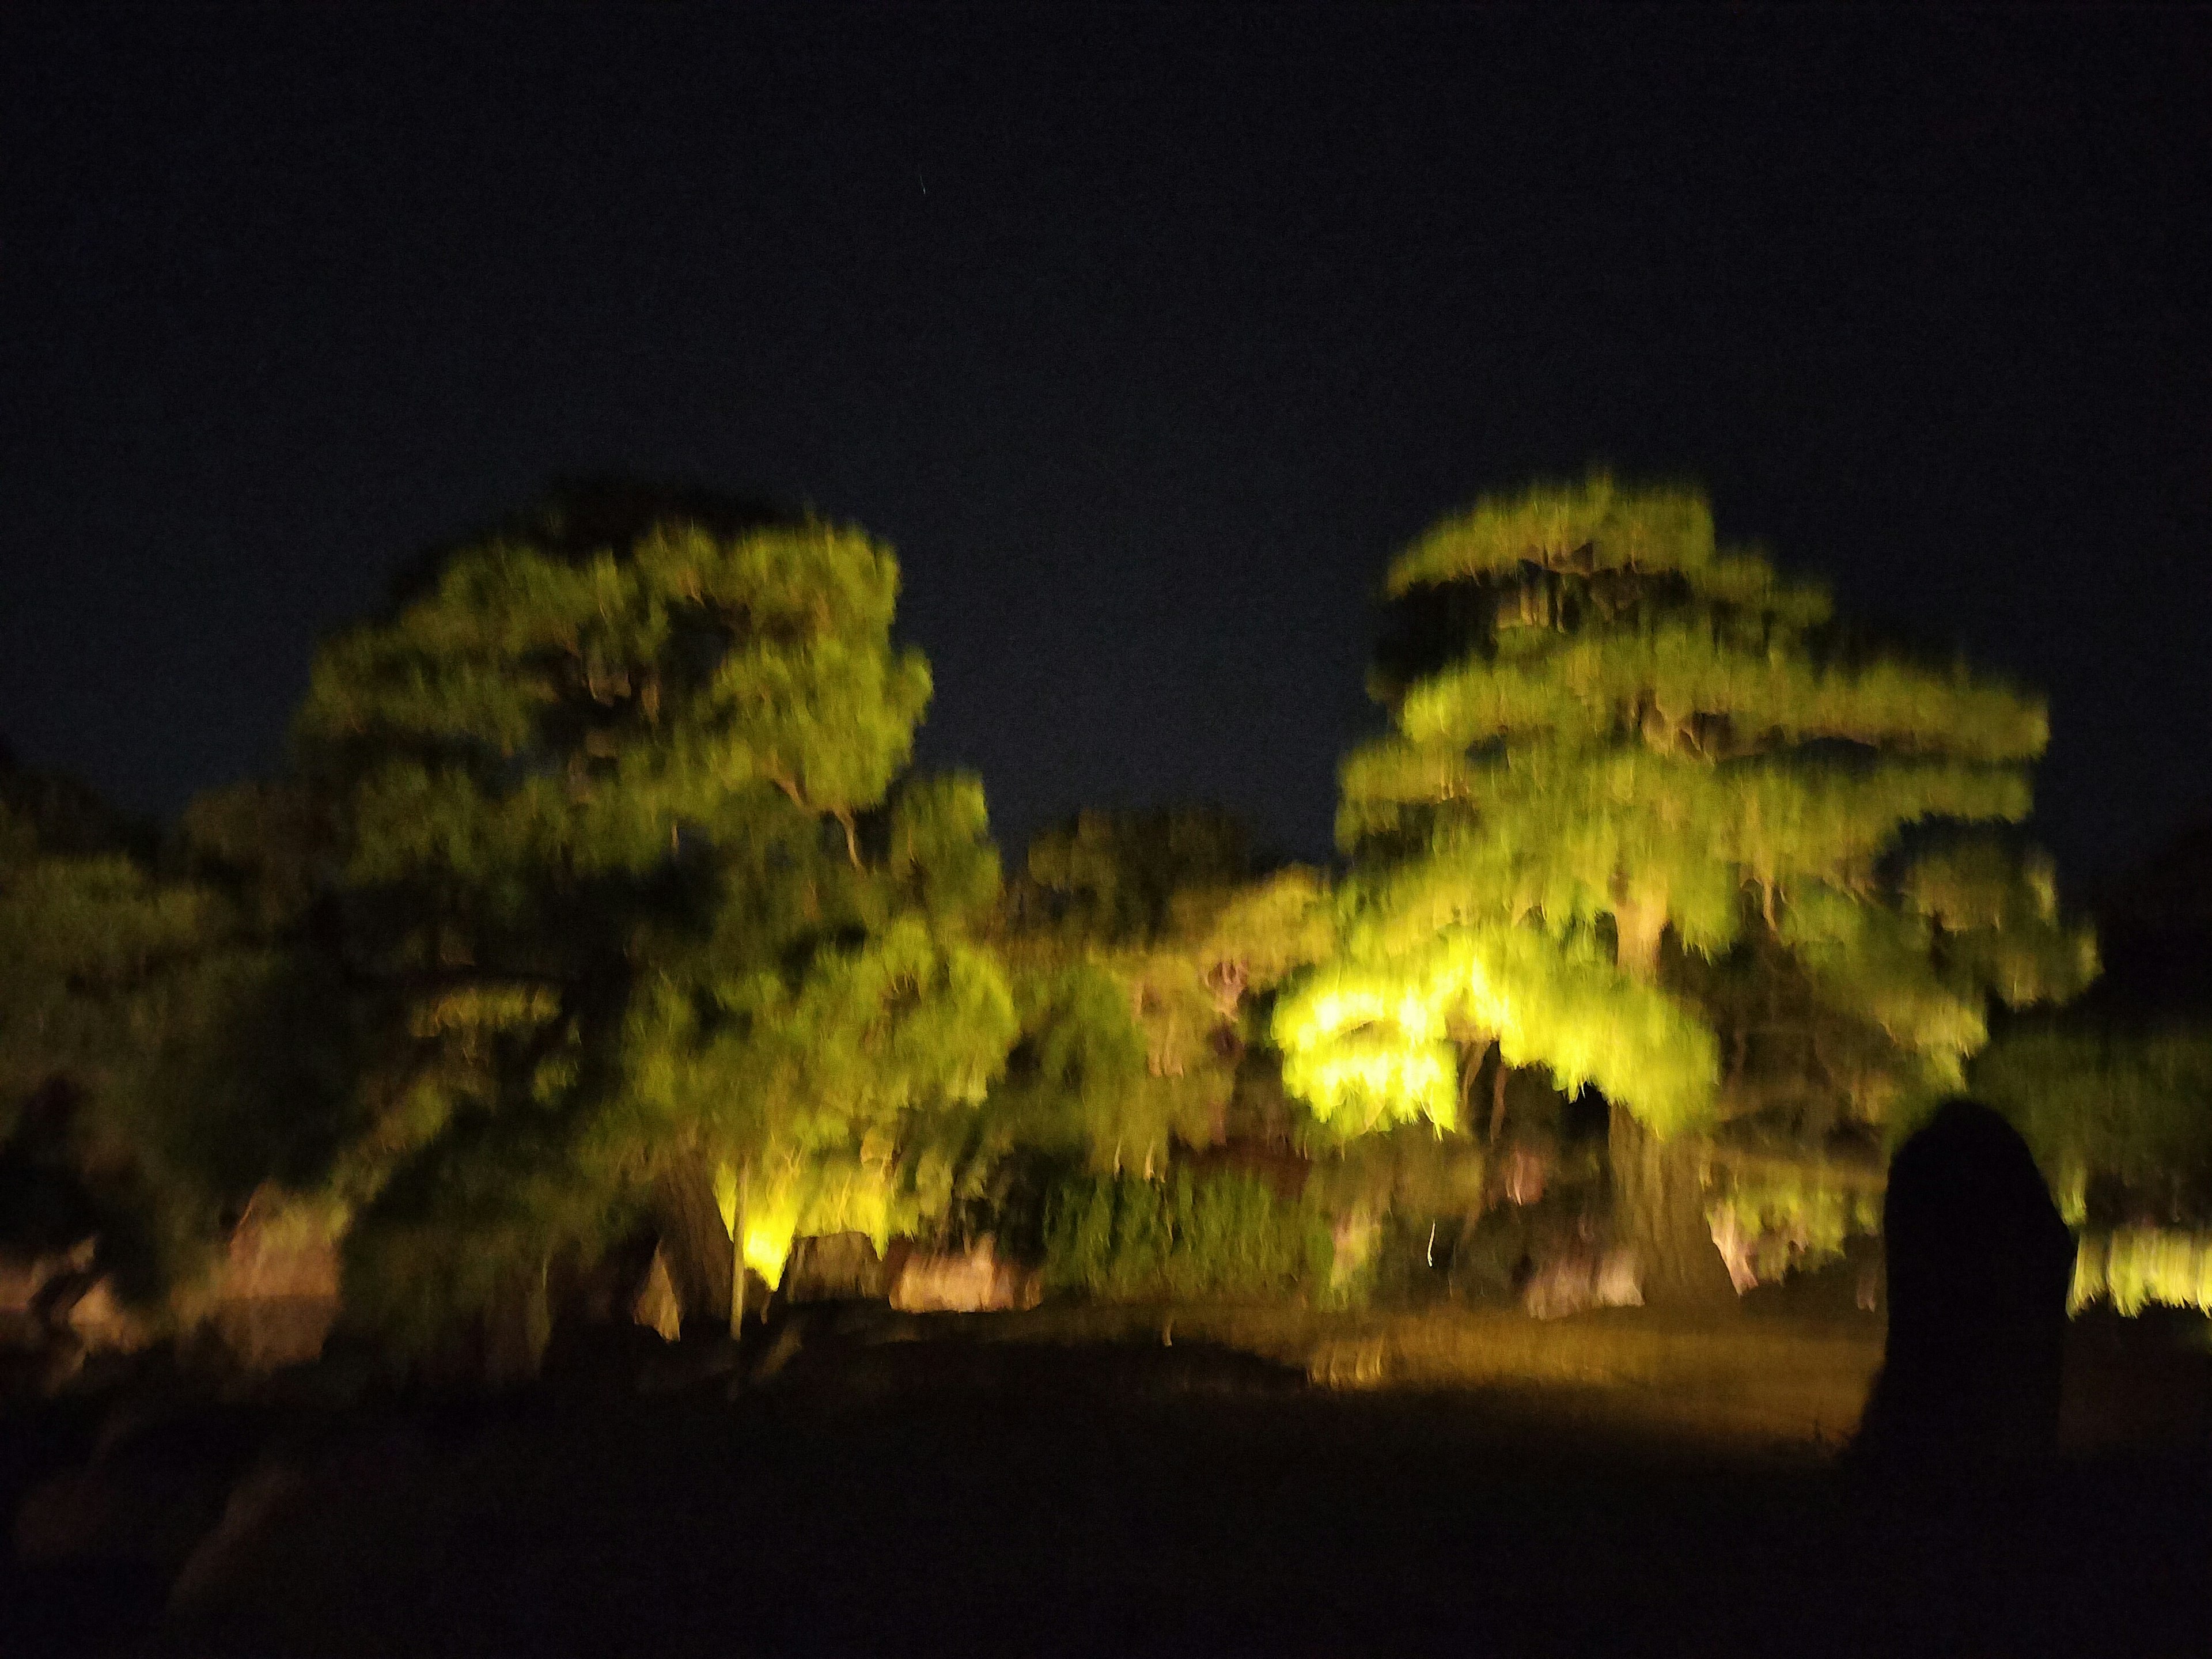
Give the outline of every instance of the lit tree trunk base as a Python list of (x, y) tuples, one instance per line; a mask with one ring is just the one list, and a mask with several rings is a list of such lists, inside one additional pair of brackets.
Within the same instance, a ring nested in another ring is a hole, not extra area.
[(1662, 1140), (1617, 1103), (1610, 1110), (1608, 1137), (1618, 1243), (1636, 1252), (1642, 1293), (1646, 1306), (1696, 1312), (1734, 1312), (1741, 1302), (1711, 1233), (1705, 1212), (1698, 1142), (1692, 1136)]

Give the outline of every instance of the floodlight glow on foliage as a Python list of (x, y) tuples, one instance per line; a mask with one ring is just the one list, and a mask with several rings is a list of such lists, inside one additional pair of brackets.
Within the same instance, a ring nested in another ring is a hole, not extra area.
[(723, 1164), (715, 1170), (715, 1194), (725, 1227), (735, 1236), (740, 1226), (740, 1200), (743, 1196), (741, 1249), (744, 1265), (760, 1276), (771, 1290), (778, 1287), (797, 1232), (799, 1206), (799, 1182), (787, 1176), (743, 1182), (734, 1166)]
[(1317, 1112), (1342, 1129), (1354, 1131), (1425, 1116), (1443, 1130), (1455, 1127), (1456, 1113), (1453, 1084), (1455, 1066), (1449, 1048), (1440, 1044), (1416, 1045), (1390, 1036), (1363, 1035), (1325, 1048), (1312, 1048), (1285, 1060), (1285, 1086), (1315, 1104)]
[(2079, 1244), (2069, 1306), (2075, 1311), (2100, 1297), (2108, 1299), (2119, 1313), (2133, 1316), (2149, 1303), (2212, 1313), (2212, 1236), (2155, 1228), (2122, 1229), (2106, 1238), (2084, 1238)]
[(1285, 1056), (1285, 1086), (1312, 1104), (1318, 1115), (1352, 1130), (1425, 1117), (1443, 1128), (1455, 1125), (1455, 1063), (1449, 1046), (1440, 1042), (1454, 988), (1433, 974), (1393, 974), (1389, 969), (1339, 963), (1323, 970), (1278, 1005), (1276, 1038)]
[(1830, 998), (1887, 1031), (1902, 1052), (1897, 1066), (1929, 1087), (1957, 1089), (1964, 1059), (1986, 1042), (1986, 989), (2021, 1003), (2084, 981), (2094, 967), (2087, 940), (2056, 924), (2053, 886), (2009, 854), (1964, 848), (1916, 873), (1902, 908), (1875, 894), (1873, 876), (1909, 823), (2022, 820), (2032, 805), (2027, 769), (2049, 733), (2042, 702), (2001, 682), (1883, 652), (1839, 651), (1811, 631), (1828, 615), (1827, 597), (1753, 553), (1718, 548), (1709, 505), (1694, 488), (1627, 486), (1602, 472), (1484, 500), (1431, 531), (1392, 564), (1393, 596), (1451, 586), (1456, 607), (1437, 610), (1438, 656), (1407, 681), (1375, 682), (1395, 729), (1349, 757), (1343, 769), (1338, 842), (1356, 861), (1344, 911), (1349, 968), (1318, 976), (1278, 1014), (1287, 1080), (1328, 1119), (1389, 1084), (1399, 1097), (1358, 1108), (1392, 1120), (1431, 1115), (1412, 1055), (1449, 1032), (1469, 1062), (1493, 1041), (1506, 1065), (1542, 1067), (1563, 1091), (1593, 1085), (1660, 1137), (1711, 1123), (1719, 1081), (1717, 1032), (1692, 1000), (1662, 990), (1659, 945), (1714, 959), (1753, 927), (1775, 933)]
[(1508, 1065), (1540, 1066), (1566, 1091), (1593, 1085), (1628, 1104), (1661, 1133), (1696, 1127), (1711, 1109), (1717, 1079), (1717, 1055), (1711, 1033), (1669, 997), (1619, 972), (1587, 941), (1552, 939), (1531, 929), (1502, 925), (1449, 928), (1425, 947), (1382, 959), (1330, 964), (1279, 1002), (1273, 1034), (1285, 1056), (1285, 1087), (1308, 1102), (1321, 1118), (1353, 1130), (1423, 1118), (1448, 1129), (1457, 1123), (1456, 1058), (1443, 1035), (1454, 1027), (1498, 1043)]
[(795, 1237), (795, 1224), (779, 1218), (775, 1221), (748, 1222), (744, 1233), (744, 1251), (745, 1264), (773, 1290), (780, 1285), (781, 1273), (791, 1253)]
[(865, 1145), (859, 1152), (845, 1147), (781, 1158), (741, 1177), (735, 1166), (726, 1163), (716, 1170), (715, 1194), (726, 1230), (742, 1228), (744, 1262), (772, 1288), (777, 1287), (797, 1238), (853, 1231), (866, 1234), (881, 1252), (893, 1236), (911, 1231), (941, 1211), (951, 1196), (950, 1172), (933, 1181), (931, 1157), (925, 1153), (910, 1179), (902, 1181), (888, 1156), (872, 1156)]

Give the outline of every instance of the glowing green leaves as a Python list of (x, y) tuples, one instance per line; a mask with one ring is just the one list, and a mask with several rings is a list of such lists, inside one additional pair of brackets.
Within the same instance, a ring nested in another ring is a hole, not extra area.
[(1273, 1033), (1285, 1057), (1285, 1085), (1310, 1101), (1319, 1116), (1350, 1133), (1422, 1117), (1444, 1128), (1457, 1127), (1457, 1056), (1449, 1036), (1473, 1034), (1498, 1042), (1507, 1065), (1543, 1066), (1570, 1093), (1588, 1084), (1630, 1102), (1662, 1133), (1698, 1127), (1710, 1119), (1719, 1072), (1711, 1034), (1674, 999), (1618, 971), (1589, 939), (1557, 940), (1528, 928), (1501, 925), (1447, 927), (1422, 948), (1389, 958), (1338, 960), (1319, 969), (1278, 1002)]
[(1999, 683), (1879, 650), (1830, 625), (1826, 593), (1784, 577), (1759, 554), (1717, 548), (1709, 507), (1692, 489), (1629, 488), (1602, 474), (1486, 501), (1424, 536), (1393, 564), (1389, 586), (1413, 620), (1405, 679), (1377, 683), (1394, 729), (1346, 760), (1337, 836), (1355, 863), (1344, 907), (1345, 957), (1285, 1001), (1278, 1022), (1290, 1085), (1334, 1121), (1360, 1127), (1418, 1117), (1448, 1123), (1456, 1107), (1455, 1046), (1497, 1040), (1508, 1064), (1543, 1066), (1563, 1089), (1591, 1083), (1662, 1133), (1711, 1120), (1717, 1078), (1708, 1015), (1668, 993), (1661, 933), (1681, 951), (1717, 958), (1747, 937), (1777, 937), (1836, 999), (1887, 1033), (1923, 1086), (1956, 1085), (1962, 1060), (1985, 1039), (1983, 1005), (1990, 986), (2014, 1000), (2081, 981), (2086, 945), (2045, 916), (1964, 917), (2001, 901), (1963, 871), (1923, 870), (1909, 892), (1890, 890), (1884, 871), (1903, 830), (1927, 819), (2019, 821), (2031, 806), (2027, 769), (2048, 736), (2043, 704)]
[(627, 546), (586, 555), (520, 541), (490, 541), (455, 553), (434, 586), (390, 618), (339, 636), (319, 653), (295, 731), (310, 761), (355, 773), (362, 878), (383, 881), (425, 865), (472, 877), (521, 857), (622, 872), (648, 868), (664, 858), (679, 824), (715, 828), (737, 795), (774, 787), (810, 812), (844, 817), (878, 801), (909, 756), (913, 729), (929, 698), (929, 672), (918, 653), (887, 646), (898, 574), (892, 555), (857, 532), (810, 522), (719, 537), (696, 525), (672, 520)]
[(1088, 811), (1031, 842), (1026, 877), (1012, 895), (1002, 944), (1023, 987), (1024, 1035), (1006, 1082), (993, 1094), (993, 1115), (1036, 1142), (1080, 1149), (1099, 1170), (1164, 1165), (1172, 1140), (1202, 1146), (1214, 1138), (1234, 1091), (1248, 1035), (1240, 1018), (1247, 1000), (1325, 954), (1334, 941), (1331, 919), (1316, 873), (1295, 867), (1254, 877), (1242, 826), (1218, 811), (1177, 810), (1142, 813)]
[(2212, 1036), (2200, 1025), (2179, 1023), (2136, 1030), (2103, 1027), (2069, 1015), (2014, 1022), (1973, 1063), (1974, 1088), (2019, 1126), (2056, 1185), (2063, 1175), (2093, 1170), (2122, 1182), (2136, 1193), (2162, 1193), (2170, 1203), (2174, 1188), (2212, 1168)]
[(1607, 741), (1638, 741), (1660, 753), (1711, 760), (1822, 739), (1940, 752), (1966, 761), (2003, 763), (2034, 757), (2047, 742), (2047, 719), (2040, 702), (1997, 685), (1895, 661), (1824, 665), (1795, 653), (1788, 635), (1768, 627), (1738, 635), (1702, 618), (1595, 634), (1525, 635), (1512, 652), (1480, 653), (1409, 690), (1398, 709), (1399, 727), (1414, 744), (1463, 749), (1495, 741), (1538, 738), (1575, 748)]
[(1715, 556), (1712, 514), (1702, 493), (1690, 489), (1621, 489), (1604, 471), (1595, 471), (1578, 485), (1539, 485), (1510, 498), (1484, 498), (1470, 512), (1442, 522), (1422, 537), (1392, 565), (1389, 586), (1395, 595), (1417, 585), (1510, 573), (1524, 563), (1543, 568), (1629, 569), (1656, 573), (1698, 569), (1711, 564)]
[[(1016, 1024), (1006, 975), (973, 933), (996, 906), (1000, 878), (979, 784), (961, 776), (896, 785), (931, 688), (927, 663), (890, 639), (899, 571), (890, 552), (858, 532), (645, 492), (563, 499), (507, 534), (453, 550), (392, 612), (335, 641), (321, 656), (296, 730), (301, 759), (336, 798), (349, 840), (343, 882), (364, 969), (386, 985), (419, 1051), (400, 1089), (402, 1168), (363, 1214), (369, 1234), (402, 1221), (394, 1202), (458, 1251), (489, 1227), (527, 1257), (553, 1246), (556, 1225), (586, 1227), (647, 1203), (696, 1257), (738, 1248), (773, 1280), (793, 1224), (825, 1210), (790, 1182), (856, 1158), (874, 1170), (942, 1119), (971, 1115), (1003, 1063)], [(719, 1250), (693, 1235), (715, 1166), (733, 1172)], [(447, 1012), (524, 1011), (453, 1024)]]
[(1455, 1052), (1443, 1038), (1445, 990), (1419, 973), (1400, 975), (1334, 962), (1320, 969), (1277, 1004), (1273, 1033), (1282, 1054), (1285, 1088), (1307, 1101), (1320, 1118), (1345, 1133), (1355, 1133), (1422, 1117), (1445, 1129), (1457, 1126)]
[(2176, 1230), (2135, 1227), (2121, 1229), (2109, 1237), (2086, 1237), (2080, 1245), (2068, 1303), (2072, 1311), (2101, 1297), (2108, 1299), (2118, 1312), (2132, 1316), (2150, 1303), (2212, 1314), (2212, 1237)]

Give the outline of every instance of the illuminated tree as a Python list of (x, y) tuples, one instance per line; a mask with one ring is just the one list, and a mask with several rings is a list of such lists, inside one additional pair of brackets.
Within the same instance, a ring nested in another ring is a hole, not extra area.
[(1034, 840), (1000, 935), (1023, 1008), (1024, 1040), (994, 1102), (995, 1127), (1001, 1137), (1079, 1149), (1097, 1169), (1162, 1170), (1173, 1140), (1200, 1146), (1218, 1140), (1246, 1047), (1242, 1019), (1249, 1000), (1328, 951), (1331, 933), (1318, 877), (1297, 866), (1256, 874), (1242, 825), (1221, 812), (1186, 809), (1147, 813), (1089, 811)]
[(1700, 1146), (1722, 1114), (1722, 1056), (1712, 1017), (1683, 987), (1682, 957), (1719, 958), (1753, 935), (1778, 945), (1834, 1000), (1878, 1026), (1917, 1094), (1959, 1081), (1962, 1060), (1981, 1042), (1989, 989), (2025, 1000), (2081, 973), (2084, 948), (2032, 894), (2016, 917), (2021, 874), (1952, 853), (1899, 874), (1899, 832), (1919, 821), (2014, 821), (2029, 810), (2028, 767), (2046, 739), (2041, 704), (1958, 665), (1933, 667), (1875, 647), (1833, 623), (1825, 592), (1784, 576), (1758, 554), (1717, 548), (1706, 501), (1687, 489), (1627, 489), (1603, 476), (1487, 501), (1430, 532), (1393, 563), (1388, 586), (1407, 622), (1375, 678), (1393, 731), (1351, 755), (1343, 769), (1338, 839), (1356, 866), (1346, 891), (1346, 949), (1278, 1006), (1286, 1082), (1329, 1121), (1351, 1131), (1419, 1116), (1453, 1124), (1467, 1068), (1494, 1042), (1504, 1064), (1544, 1067), (1563, 1090), (1597, 1087), (1611, 1103), (1611, 1152), (1620, 1224), (1641, 1256), (1648, 1299), (1721, 1302), (1729, 1286), (1701, 1213)]
[(775, 1285), (795, 1234), (859, 1230), (878, 1242), (943, 1217), (955, 1195), (951, 1154), (1016, 1035), (1013, 1005), (997, 958), (975, 935), (997, 900), (999, 873), (979, 783), (957, 777), (921, 781), (901, 788), (890, 806), (878, 855), (854, 866), (830, 845), (799, 896), (820, 914), (796, 920), (775, 915), (794, 863), (767, 860), (771, 883), (748, 881), (726, 896), (707, 938), (660, 941), (625, 1025), (622, 1066), (654, 1125), (675, 1129), (714, 1165), (718, 1206), (749, 1267)]
[(893, 791), (931, 688), (927, 664), (889, 637), (899, 576), (892, 555), (857, 532), (774, 518), (715, 500), (604, 489), (575, 493), (420, 570), (392, 611), (325, 647), (295, 728), (302, 767), (342, 803), (346, 946), (357, 975), (386, 1001), (401, 1056), (378, 1083), (355, 1259), (367, 1295), (395, 1317), (541, 1293), (545, 1261), (568, 1239), (587, 1243), (641, 1202), (655, 1210), (693, 1313), (737, 1307), (731, 1240), (774, 1276), (788, 1231), (737, 1213), (760, 1188), (772, 1211), (794, 1163), (878, 1145), (905, 1114), (980, 1096), (1012, 1039), (1012, 1008), (994, 963), (965, 930), (995, 899), (998, 875), (977, 785), (958, 779)]

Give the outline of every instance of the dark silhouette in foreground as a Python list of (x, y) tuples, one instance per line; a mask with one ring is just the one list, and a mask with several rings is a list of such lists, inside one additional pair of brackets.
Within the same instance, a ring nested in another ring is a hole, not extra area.
[(1997, 1113), (1973, 1101), (1950, 1099), (1907, 1141), (1893, 1161), (1883, 1213), (1889, 1324), (1884, 1364), (1869, 1400), (1853, 1453), (1864, 1465), (1923, 1471), (2047, 1455), (2056, 1449), (2069, 1288), (2075, 1247), (2023, 1139)]

